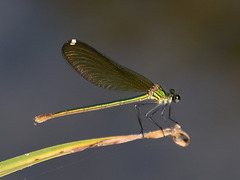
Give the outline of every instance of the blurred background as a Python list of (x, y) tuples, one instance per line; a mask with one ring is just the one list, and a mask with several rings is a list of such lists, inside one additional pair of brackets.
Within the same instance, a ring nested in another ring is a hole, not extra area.
[[(186, 149), (176, 145), (170, 137), (158, 140), (143, 140), (115, 146), (92, 149), (45, 162), (4, 177), (3, 180), (28, 179), (40, 180), (83, 179), (127, 180), (134, 179), (140, 180), (175, 179), (195, 180), (202, 179), (222, 180), (240, 178), (239, 166), (240, 134), (239, 108), (240, 76), (240, 1), (212, 1), (139, 1), (135, 0), (125, 1), (78, 1), (74, 0), (60, 1), (1, 0), (0, 5), (0, 93), (0, 118), (0, 161), (46, 147), (68, 142), (99, 137), (139, 133), (140, 128), (137, 121), (133, 104), (87, 113), (58, 118), (35, 126), (33, 119), (36, 115), (53, 112), (76, 107), (89, 105), (131, 97), (137, 94), (116, 92), (102, 89), (88, 82), (76, 73), (65, 61), (61, 53), (61, 46), (69, 39), (76, 38), (89, 44), (121, 64), (136, 71), (162, 86), (167, 90), (173, 88), (181, 94), (181, 103), (172, 105), (172, 116), (181, 124), (183, 129), (191, 136), (191, 144)], [(145, 119), (144, 126), (146, 131), (157, 129)], [(161, 116), (157, 113), (156, 118), (161, 122)]]

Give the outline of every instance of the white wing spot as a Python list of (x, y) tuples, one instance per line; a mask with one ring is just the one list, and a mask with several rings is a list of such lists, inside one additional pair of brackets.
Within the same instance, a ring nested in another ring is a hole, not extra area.
[(72, 39), (70, 43), (70, 45), (74, 45), (78, 42), (77, 41), (76, 39)]

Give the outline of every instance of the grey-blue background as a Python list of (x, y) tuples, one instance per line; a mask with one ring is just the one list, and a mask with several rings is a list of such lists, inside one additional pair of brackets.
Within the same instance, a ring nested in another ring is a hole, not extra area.
[[(240, 104), (239, 92), (240, 58), (240, 1), (234, 1), (140, 1), (62, 1), (0, 0), (0, 111), (0, 161), (49, 146), (77, 140), (116, 135), (138, 133), (139, 129), (134, 111), (133, 104), (100, 111), (59, 118), (36, 126), (33, 125), (33, 117), (39, 114), (53, 112), (75, 107), (88, 105), (130, 97), (136, 94), (113, 92), (96, 87), (82, 78), (67, 65), (61, 54), (61, 47), (66, 40), (73, 38), (79, 39), (91, 45), (121, 64), (130, 68), (144, 75), (154, 82), (162, 85), (165, 89), (174, 88), (180, 92), (182, 100), (179, 104), (173, 106), (173, 116), (191, 136), (191, 143), (189, 147), (182, 148), (174, 144), (171, 138), (138, 141), (121, 145), (89, 150), (48, 161), (5, 177), (4, 180), (26, 179), (43, 180), (64, 179), (111, 179), (120, 180), (125, 179), (150, 180), (165, 179), (215, 179), (220, 180), (240, 178), (239, 166), (240, 134), (239, 108)], [(145, 120), (144, 125), (148, 131), (155, 128)]]

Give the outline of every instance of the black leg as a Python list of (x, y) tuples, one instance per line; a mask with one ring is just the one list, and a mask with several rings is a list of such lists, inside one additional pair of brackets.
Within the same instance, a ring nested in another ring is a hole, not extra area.
[(165, 105), (159, 104), (157, 106), (152, 109), (147, 113), (146, 114), (146, 118), (147, 118), (152, 122), (160, 129), (162, 130), (164, 136), (165, 136), (162, 128), (156, 121), (152, 118), (155, 113), (161, 109), (163, 109), (161, 113), (162, 117), (163, 117), (164, 121), (166, 121), (165, 117), (163, 115), (164, 109), (165, 111), (166, 103)]
[[(160, 110), (161, 110), (161, 115), (164, 121), (165, 122), (169, 122), (164, 115), (165, 110), (168, 105), (169, 107), (169, 112), (168, 116), (169, 120), (170, 120), (175, 123), (178, 124), (178, 122), (171, 118), (171, 105), (169, 104), (157, 104), (157, 105), (146, 113), (145, 117), (151, 121), (149, 122), (151, 122), (156, 125), (159, 129), (163, 130), (161, 126), (153, 119), (154, 114)], [(156, 102), (148, 102), (144, 103), (140, 103), (134, 105), (136, 106), (134, 106), (136, 111), (138, 121), (140, 125), (141, 129), (141, 132), (143, 136), (143, 127), (141, 119), (141, 109), (140, 107), (145, 105), (152, 104), (156, 104)], [(170, 126), (170, 124), (167, 125)]]
[(148, 104), (156, 104), (156, 102), (147, 102), (145, 103), (139, 103), (134, 105), (136, 112), (138, 121), (141, 128), (141, 132), (140, 132), (144, 137), (143, 131), (143, 127), (141, 119), (141, 111), (140, 107)]
[(134, 107), (136, 111), (138, 121), (141, 128), (141, 132), (140, 132), (143, 136), (143, 126), (141, 120), (141, 112), (140, 108), (141, 104), (135, 104)]
[(169, 120), (170, 120), (175, 123), (178, 124), (178, 122), (171, 118), (171, 105), (169, 105)]

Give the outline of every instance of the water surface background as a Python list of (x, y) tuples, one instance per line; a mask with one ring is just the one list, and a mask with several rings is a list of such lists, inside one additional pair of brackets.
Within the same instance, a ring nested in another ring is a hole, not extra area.
[[(33, 125), (33, 119), (37, 114), (47, 113), (135, 96), (137, 94), (108, 91), (93, 85), (82, 78), (66, 63), (61, 54), (61, 48), (64, 42), (72, 38), (76, 38), (89, 44), (121, 64), (142, 74), (155, 83), (162, 85), (166, 90), (173, 88), (180, 93), (182, 101), (178, 104), (172, 106), (173, 116), (191, 136), (191, 143), (189, 147), (183, 148), (175, 145), (169, 137), (158, 140), (144, 140), (103, 148), (93, 149), (59, 158), (33, 166), (5, 177), (4, 180), (27, 179), (41, 180), (68, 179), (100, 179), (109, 180), (136, 179), (140, 180), (175, 179), (195, 180), (202, 179), (222, 180), (239, 178), (240, 123), (239, 119), (240, 95), (240, 35), (240, 1), (234, 1), (149, 1), (145, 2), (135, 1), (55, 1), (1, 0), (0, 5), (0, 100), (0, 140), (1, 144), (0, 153), (0, 161), (46, 147), (77, 140), (108, 136), (138, 133), (139, 129), (133, 105), (128, 105), (99, 111), (59, 118), (36, 126)], [(146, 131), (157, 129), (145, 119), (144, 124)], [(157, 114), (156, 119), (161, 120), (161, 115)]]

